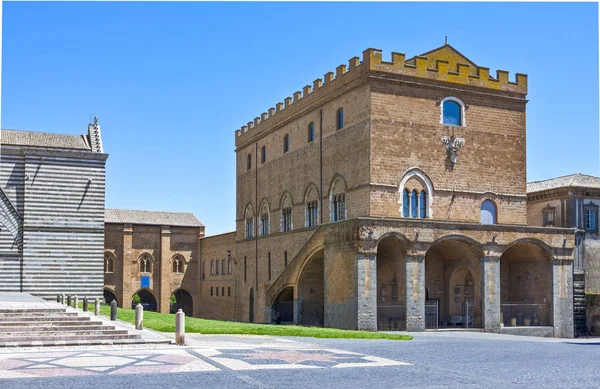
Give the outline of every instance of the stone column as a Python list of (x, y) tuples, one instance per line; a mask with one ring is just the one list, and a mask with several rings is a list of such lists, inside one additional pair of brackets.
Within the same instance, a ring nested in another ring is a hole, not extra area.
[(554, 260), (552, 263), (552, 309), (554, 333), (554, 337), (573, 338), (574, 334), (573, 313), (573, 293), (572, 260)]
[(482, 289), (481, 293), (482, 299), (482, 320), (484, 331), (489, 332), (496, 333), (500, 332), (500, 324), (501, 320), (500, 313), (501, 309), (500, 304), (500, 257), (487, 256), (482, 258), (481, 263), (481, 274), (482, 280), (481, 285)]
[(407, 331), (425, 331), (425, 300), (426, 296), (425, 289), (425, 265), (423, 256), (416, 256), (406, 255), (406, 269), (405, 273), (406, 277), (406, 325)]
[(133, 293), (135, 293), (140, 286), (140, 281), (139, 274), (135, 272), (136, 276), (132, 278), (131, 266), (138, 267), (137, 262), (132, 264), (133, 259), (132, 256), (132, 249), (133, 229), (131, 224), (123, 224), (123, 253), (121, 263), (121, 275), (120, 279), (122, 283), (120, 287), (117, 283), (116, 288), (117, 299), (121, 308), (131, 308), (131, 301), (133, 297)]
[[(168, 314), (170, 311), (170, 306), (169, 301), (171, 293), (170, 289), (171, 269), (172, 271), (170, 257), (171, 252), (170, 249), (170, 237), (171, 235), (170, 226), (162, 226), (161, 231), (161, 247), (160, 264), (156, 264), (156, 270), (159, 270), (158, 278), (154, 274), (154, 290), (159, 290), (157, 298), (160, 313), (164, 313)], [(156, 284), (156, 280), (158, 280), (158, 285)]]
[(357, 252), (356, 257), (357, 295), (358, 310), (357, 312), (358, 330), (377, 331), (377, 276), (376, 255), (372, 254)]

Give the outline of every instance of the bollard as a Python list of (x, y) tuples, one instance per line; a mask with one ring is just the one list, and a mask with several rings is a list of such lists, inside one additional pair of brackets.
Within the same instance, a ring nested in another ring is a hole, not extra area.
[(116, 321), (117, 319), (117, 304), (116, 300), (112, 300), (110, 304), (110, 320), (112, 321)]
[(70, 306), (71, 304), (71, 295), (69, 295), (71, 294), (67, 295), (67, 305)]
[(88, 311), (88, 301), (87, 296), (84, 296), (83, 301), (83, 311), (86, 312)]
[(96, 298), (95, 301), (95, 314), (97, 317), (100, 313), (100, 303), (99, 298)]
[(75, 295), (74, 298), (74, 303), (73, 307), (75, 308), (79, 308), (78, 307), (79, 300), (77, 295)]
[(63, 292), (60, 297), (60, 303), (63, 304), (65, 303), (65, 296)]
[(135, 311), (135, 326), (137, 330), (142, 330), (143, 328), (143, 307), (139, 302), (136, 306)]
[(57, 294), (57, 297), (56, 302), (59, 303), (60, 303), (60, 294)]
[(179, 309), (176, 314), (176, 332), (175, 336), (176, 338), (176, 344), (179, 345), (184, 345), (185, 343), (185, 316), (184, 312), (180, 309)]

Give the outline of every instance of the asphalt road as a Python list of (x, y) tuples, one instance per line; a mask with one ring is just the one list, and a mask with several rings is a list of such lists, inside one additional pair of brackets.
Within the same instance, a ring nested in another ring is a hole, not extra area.
[[(180, 347), (177, 352), (196, 359), (214, 370), (187, 372), (154, 373), (150, 370), (137, 374), (92, 374), (37, 378), (14, 378), (0, 379), (0, 389), (23, 388), (63, 389), (72, 388), (259, 388), (369, 388), (587, 388), (600, 388), (600, 339), (572, 340), (560, 340), (473, 333), (418, 333), (413, 341), (362, 340), (298, 338), (272, 339), (262, 337), (248, 338), (217, 336), (194, 338), (188, 335), (189, 347), (184, 350)], [(277, 346), (282, 348), (274, 351), (276, 358), (287, 359), (287, 365), (264, 360), (266, 347)], [(265, 363), (256, 369), (246, 369), (238, 361)], [(393, 361), (406, 363), (401, 365), (367, 366), (379, 357), (381, 365)], [(362, 362), (353, 367), (334, 365), (340, 361)], [(315, 368), (292, 368), (297, 361)], [(247, 348), (242, 356), (235, 349), (238, 344)], [(208, 340), (212, 352), (197, 348), (204, 347)], [(222, 348), (220, 355), (216, 355), (214, 348)], [(302, 358), (313, 358), (314, 361), (303, 361)], [(217, 359), (226, 356), (232, 359)]]

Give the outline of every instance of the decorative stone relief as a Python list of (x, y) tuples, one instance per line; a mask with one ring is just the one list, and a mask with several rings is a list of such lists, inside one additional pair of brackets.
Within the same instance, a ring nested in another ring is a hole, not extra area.
[(443, 136), (441, 140), (442, 144), (446, 147), (446, 151), (449, 159), (452, 165), (456, 164), (458, 154), (458, 150), (464, 145), (464, 139), (462, 138), (455, 137), (455, 134), (450, 136)]

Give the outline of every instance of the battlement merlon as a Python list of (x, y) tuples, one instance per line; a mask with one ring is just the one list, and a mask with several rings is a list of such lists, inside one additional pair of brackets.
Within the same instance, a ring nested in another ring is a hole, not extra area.
[[(491, 77), (489, 68), (478, 66), (465, 57), (450, 45), (445, 45), (420, 56), (415, 56), (407, 60), (404, 53), (391, 52), (391, 62), (382, 61), (382, 50), (373, 48), (366, 49), (362, 54), (362, 63), (357, 56), (350, 59), (348, 68), (343, 64), (337, 67), (335, 72), (327, 72), (323, 78), (314, 81), (312, 87), (308, 85), (300, 91), (293, 93), (293, 97), (284, 98), (284, 103), (278, 102), (275, 108), (269, 108), (267, 113), (263, 113), (253, 121), (235, 131), (236, 146), (251, 129), (254, 134), (261, 128), (283, 121), (287, 114), (298, 110), (332, 90), (345, 85), (364, 74), (371, 72), (387, 73), (446, 82), (515, 93), (527, 95), (527, 75), (516, 72), (515, 81), (509, 81), (509, 72), (504, 70), (496, 70), (496, 77)], [(282, 119), (271, 120), (278, 117)]]

